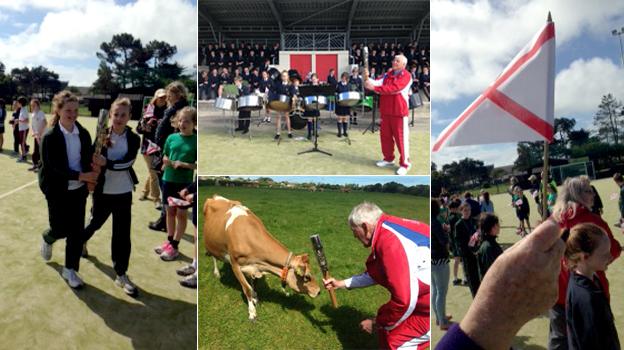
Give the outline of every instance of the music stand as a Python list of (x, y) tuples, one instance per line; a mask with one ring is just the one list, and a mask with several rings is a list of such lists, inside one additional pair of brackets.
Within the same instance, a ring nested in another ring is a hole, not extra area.
[[(310, 96), (329, 96), (335, 94), (335, 88), (328, 85), (309, 85), (305, 86), (299, 86), (299, 95), (303, 98)], [(304, 151), (298, 153), (298, 155), (315, 152), (321, 153), (332, 157), (332, 154), (328, 152), (322, 150), (318, 148), (318, 119), (320, 116), (320, 111), (317, 104), (316, 112), (319, 112), (319, 116), (305, 116), (305, 118), (313, 118), (313, 128), (314, 148)]]

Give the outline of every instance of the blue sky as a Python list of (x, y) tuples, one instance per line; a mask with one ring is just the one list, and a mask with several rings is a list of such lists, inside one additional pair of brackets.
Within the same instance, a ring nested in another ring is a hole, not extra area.
[(8, 70), (18, 67), (42, 65), (58, 73), (62, 81), (69, 81), (69, 85), (88, 86), (96, 79), (99, 62), (96, 56), (100, 44), (111, 39), (114, 34), (129, 32), (146, 43), (152, 40), (164, 40), (178, 47), (178, 53), (174, 58), (191, 72), (196, 61), (196, 27), (187, 24), (197, 22), (196, 2), (191, 0), (152, 0), (148, 1), (108, 0), (57, 0), (53, 1), (41, 0), (0, 0), (0, 61), (6, 65)]
[[(347, 184), (353, 184), (364, 185), (380, 183), (395, 182), (400, 183), (406, 186), (425, 185), (429, 185), (429, 176), (408, 176), (404, 177), (390, 176), (268, 176), (277, 182), (285, 181), (297, 183), (303, 183), (308, 182), (317, 183), (338, 184), (342, 185)], [(258, 178), (258, 176), (244, 177), (241, 178), (249, 178), (253, 179)]]
[[(494, 2), (485, 0), (467, 1), (433, 0), (431, 22), (433, 83), (432, 94), (432, 140), (474, 100), (496, 77), (516, 54), (544, 24), (548, 11), (552, 11), (556, 29), (557, 46), (555, 96), (555, 117), (576, 117), (578, 127), (591, 128), (593, 118), (602, 95), (610, 91), (619, 99), (624, 99), (624, 70), (622, 66), (618, 38), (611, 35), (611, 29), (624, 27), (624, 1), (563, 1), (550, 1), (542, 0)], [(467, 157), (484, 160), (488, 164), (499, 166), (512, 164), (517, 155), (515, 143), (448, 148), (432, 155), (432, 161), (439, 165)], [(457, 38), (461, 39), (460, 43), (455, 43)]]

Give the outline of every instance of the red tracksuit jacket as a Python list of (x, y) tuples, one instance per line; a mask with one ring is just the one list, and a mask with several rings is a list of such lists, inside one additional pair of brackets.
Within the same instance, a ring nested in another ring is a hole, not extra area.
[[(375, 87), (375, 92), (381, 95), (379, 101), (379, 105), (380, 113), (382, 117), (388, 116), (393, 117), (404, 117), (408, 115), (409, 107), (409, 103), (408, 98), (409, 90), (412, 84), (412, 79), (410, 74), (404, 68), (395, 75), (393, 70), (388, 71), (381, 79), (383, 81), (381, 85)], [(378, 79), (376, 83), (380, 83)]]
[(366, 263), (368, 274), (374, 281), (387, 289), (391, 295), (390, 301), (380, 307), (376, 317), (376, 322), (380, 328), (380, 342), (384, 337), (389, 348), (395, 348), (407, 342), (415, 344), (429, 343), (430, 288), (430, 230), (428, 225), (416, 221), (404, 219), (383, 214), (379, 220), (375, 229), (371, 247), (372, 251)]

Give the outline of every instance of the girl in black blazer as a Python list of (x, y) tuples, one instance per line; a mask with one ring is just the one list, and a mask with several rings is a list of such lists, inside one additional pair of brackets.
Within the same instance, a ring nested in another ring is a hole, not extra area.
[(135, 186), (138, 182), (137, 177), (132, 167), (134, 163), (140, 147), (140, 137), (126, 125), (130, 119), (131, 103), (128, 98), (119, 98), (111, 105), (109, 116), (111, 125), (108, 130), (108, 139), (106, 145), (101, 152), (106, 161), (105, 165), (101, 170), (97, 186), (93, 194), (93, 203), (90, 220), (85, 230), (84, 239), (83, 256), (89, 256), (85, 244), (93, 235), (104, 224), (112, 213), (113, 219), (111, 250), (112, 261), (116, 275), (115, 284), (124, 290), (126, 294), (133, 296), (137, 295), (137, 289), (126, 274), (128, 267), (131, 250), (131, 216), (132, 196)]
[(72, 288), (79, 288), (84, 284), (78, 275), (79, 265), (82, 246), (82, 234), (84, 227), (85, 207), (88, 194), (87, 183), (97, 183), (98, 174), (92, 170), (92, 164), (103, 165), (101, 157), (94, 157), (90, 134), (77, 121), (79, 104), (77, 97), (68, 91), (62, 91), (53, 98), (53, 114), (52, 127), (43, 137), (41, 147), (41, 161), (42, 165), (39, 175), (40, 187), (46, 198), (48, 204), (50, 228), (44, 233), (41, 248), (41, 254), (44, 260), (49, 261), (52, 255), (52, 244), (59, 239), (66, 238), (65, 265), (62, 270), (62, 276)]

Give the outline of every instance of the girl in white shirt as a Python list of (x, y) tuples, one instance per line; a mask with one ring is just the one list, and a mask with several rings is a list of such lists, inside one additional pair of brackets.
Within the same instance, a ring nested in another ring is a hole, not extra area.
[(111, 106), (109, 115), (110, 125), (108, 132), (108, 139), (100, 154), (107, 159), (101, 170), (93, 196), (93, 205), (89, 222), (83, 234), (84, 243), (83, 252), (83, 257), (89, 256), (85, 244), (93, 235), (108, 219), (112, 214), (112, 232), (111, 253), (113, 265), (116, 275), (115, 284), (124, 290), (127, 295), (136, 296), (138, 292), (137, 288), (130, 280), (126, 273), (128, 268), (131, 250), (131, 218), (132, 194), (138, 181), (135, 173), (132, 167), (139, 151), (141, 141), (139, 136), (130, 129), (127, 125), (131, 115), (131, 101), (127, 98), (118, 98)]
[(27, 97), (20, 96), (17, 101), (20, 111), (18, 118), (18, 132), (21, 151), (21, 157), (16, 161), (21, 162), (25, 162), (28, 153), (27, 146), (27, 138), (29, 127), (29, 117), (27, 108), (28, 102)]
[(31, 115), (31, 121), (32, 135), (34, 139), (34, 149), (32, 157), (33, 166), (28, 170), (33, 171), (38, 171), (40, 164), (40, 149), (41, 139), (45, 133), (47, 127), (47, 123), (45, 115), (40, 109), (40, 103), (38, 99), (31, 99), (30, 103)]

